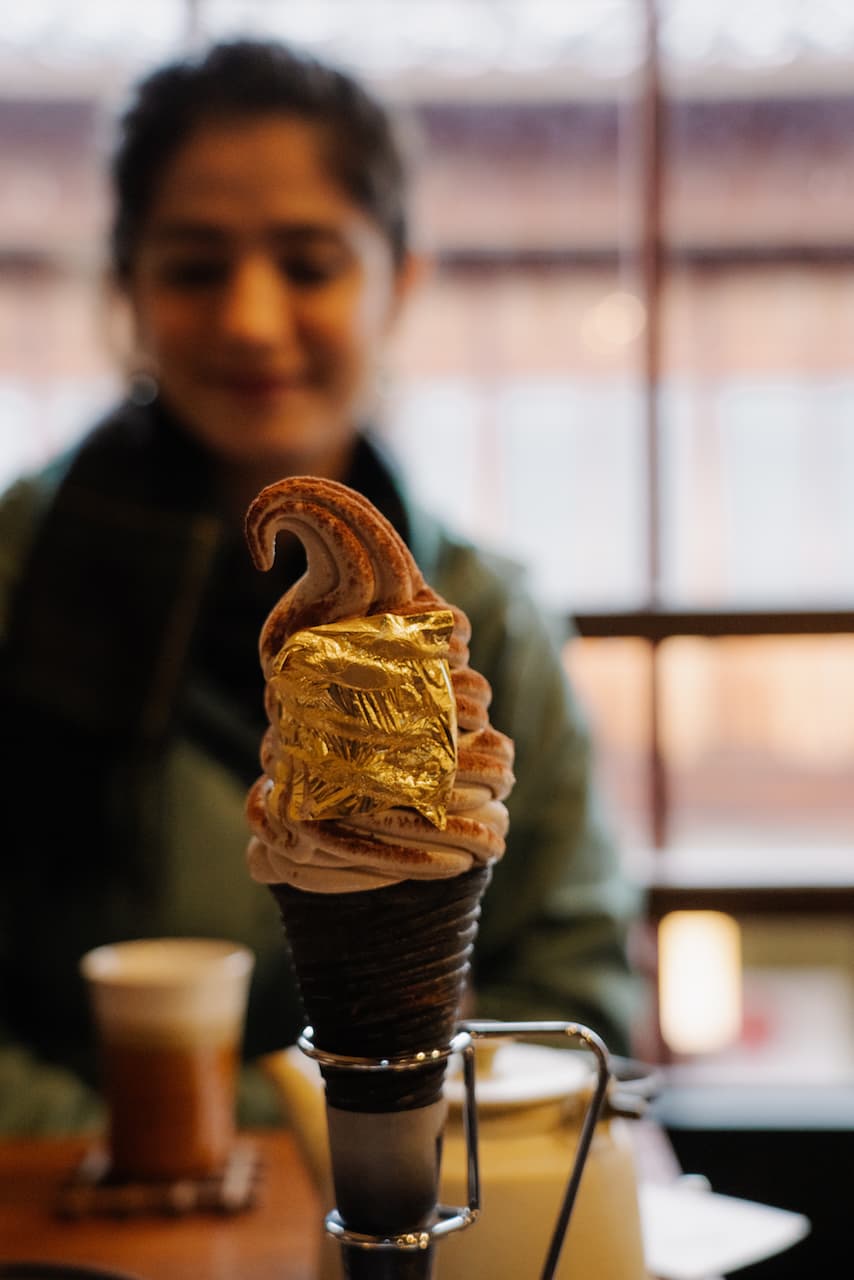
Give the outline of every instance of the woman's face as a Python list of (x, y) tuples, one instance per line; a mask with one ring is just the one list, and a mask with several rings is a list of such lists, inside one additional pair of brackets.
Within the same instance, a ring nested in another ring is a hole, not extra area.
[(204, 444), (222, 456), (244, 463), (281, 462), (283, 469), (315, 469), (323, 459), (347, 451), (360, 415), (369, 404), (375, 367), (405, 285), (405, 271), (395, 271), (390, 246), (378, 225), (344, 192), (323, 162), (318, 132), (313, 124), (286, 116), (266, 116), (247, 121), (207, 124), (189, 137), (166, 168), (143, 228), (133, 263), (130, 291), (139, 340), (153, 363), (164, 400)]

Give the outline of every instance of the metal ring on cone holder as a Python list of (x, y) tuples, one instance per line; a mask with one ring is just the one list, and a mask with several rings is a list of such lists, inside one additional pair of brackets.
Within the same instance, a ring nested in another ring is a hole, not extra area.
[(393, 1058), (362, 1058), (328, 1052), (313, 1045), (313, 1027), (305, 1027), (297, 1039), (298, 1047), (308, 1056), (324, 1065), (346, 1070), (375, 1072), (382, 1071), (400, 1071), (421, 1068), (450, 1057), (453, 1053), (464, 1052), (471, 1040), (466, 1030), (459, 1031), (447, 1046)]
[(304, 1028), (297, 1042), (303, 1052), (323, 1065), (354, 1071), (402, 1071), (415, 1069), (448, 1058), (455, 1053), (462, 1053), (465, 1096), (463, 1115), (467, 1155), (467, 1179), (468, 1207), (436, 1206), (436, 1220), (425, 1228), (392, 1237), (377, 1236), (349, 1231), (334, 1208), (325, 1218), (326, 1231), (342, 1243), (365, 1249), (407, 1251), (426, 1250), (434, 1240), (474, 1224), (480, 1212), (480, 1187), (477, 1139), (474, 1042), (479, 1039), (527, 1036), (556, 1036), (579, 1040), (595, 1055), (597, 1066), (597, 1082), (585, 1112), (575, 1156), (542, 1271), (539, 1280), (553, 1280), (597, 1122), (602, 1111), (611, 1074), (609, 1054), (605, 1044), (595, 1032), (579, 1023), (552, 1021), (501, 1022), (476, 1020), (463, 1022), (448, 1045), (405, 1056), (383, 1059), (362, 1058), (330, 1053), (314, 1046), (312, 1027)]

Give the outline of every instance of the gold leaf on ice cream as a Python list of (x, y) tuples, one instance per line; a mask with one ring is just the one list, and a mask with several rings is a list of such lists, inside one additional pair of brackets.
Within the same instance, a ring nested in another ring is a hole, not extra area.
[(386, 613), (304, 629), (291, 636), (275, 659), (269, 683), (278, 707), (277, 727), (281, 748), (270, 804), (278, 807), (283, 797), (289, 818), (299, 820), (330, 819), (390, 807), (412, 807), (442, 830), (457, 765), (456, 707), (446, 656), (454, 622), (450, 611), (438, 610), (409, 617)]

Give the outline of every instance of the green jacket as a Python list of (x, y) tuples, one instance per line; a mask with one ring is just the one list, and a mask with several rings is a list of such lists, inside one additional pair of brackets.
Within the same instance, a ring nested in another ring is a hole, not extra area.
[[(263, 721), (256, 643), (260, 620), (301, 566), (286, 555), (271, 575), (257, 575), (212, 510), (205, 457), (161, 411), (124, 406), (70, 454), (17, 484), (0, 500), (0, 699), (8, 769), (2, 820), (3, 895), (0, 901), (0, 1133), (72, 1130), (98, 1123), (100, 1113), (91, 1024), (77, 962), (87, 948), (128, 937), (171, 935), (225, 936), (252, 947), (256, 960), (245, 1038), (246, 1061), (292, 1042), (301, 1021), (273, 899), (251, 880), (244, 865), (246, 788), (256, 774)], [(480, 1017), (579, 1019), (600, 1032), (615, 1052), (625, 1052), (636, 987), (625, 958), (625, 930), (637, 904), (600, 820), (594, 795), (588, 735), (560, 663), (558, 639), (526, 593), (521, 570), (452, 536), (404, 496), (399, 481), (375, 446), (362, 439), (349, 481), (378, 504), (406, 537), (428, 582), (467, 613), (472, 624), (471, 662), (493, 685), (492, 722), (515, 740), (517, 782), (509, 802), (512, 832), (484, 902), (474, 975)], [(259, 1123), (276, 1115), (258, 1071), (244, 1071), (243, 1120)]]

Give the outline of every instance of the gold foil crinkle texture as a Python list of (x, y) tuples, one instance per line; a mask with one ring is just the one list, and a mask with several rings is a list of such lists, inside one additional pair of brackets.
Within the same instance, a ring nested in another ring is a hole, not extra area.
[(456, 707), (446, 656), (454, 622), (450, 611), (438, 610), (409, 617), (383, 614), (332, 623), (296, 632), (277, 654), (270, 680), (278, 711), (276, 728), (280, 746), (270, 805), (298, 821), (330, 819), (391, 807), (412, 807), (442, 830), (457, 767)]

